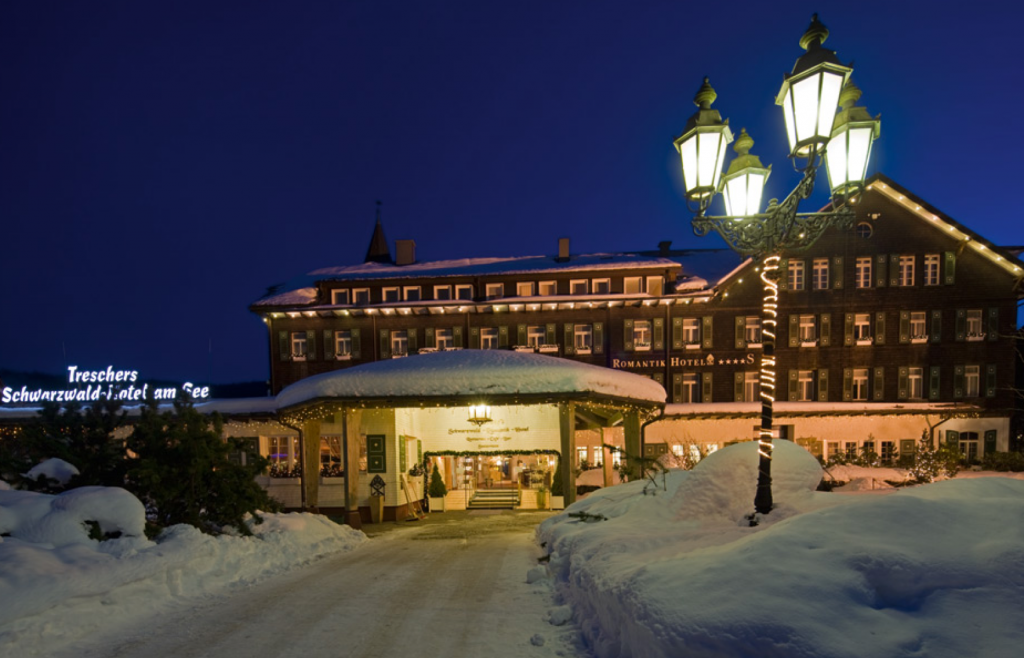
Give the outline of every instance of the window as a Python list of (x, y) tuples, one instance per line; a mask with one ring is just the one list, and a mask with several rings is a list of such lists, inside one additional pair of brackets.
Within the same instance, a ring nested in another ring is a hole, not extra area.
[(470, 284), (459, 284), (455, 286), (455, 298), (458, 300), (472, 300), (474, 296), (473, 286)]
[(855, 264), (855, 280), (857, 288), (870, 288), (872, 281), (872, 258), (868, 257), (861, 257), (856, 259)]
[(546, 331), (544, 326), (527, 326), (527, 344), (529, 347), (538, 348), (545, 343)]
[(335, 333), (335, 358), (338, 360), (346, 360), (351, 359), (352, 341), (351, 330), (337, 330)]
[(804, 290), (804, 262), (800, 260), (789, 261), (788, 268), (788, 288), (791, 290)]
[(812, 267), (812, 287), (816, 290), (824, 290), (829, 288), (829, 262), (827, 258), (819, 258), (813, 260)]
[(892, 464), (896, 457), (896, 449), (894, 441), (883, 441), (881, 443), (881, 452), (880, 456), (882, 464), (887, 466)]
[(589, 282), (585, 279), (580, 280), (570, 280), (570, 295), (586, 295), (589, 291)]
[(761, 318), (757, 316), (747, 316), (745, 319), (745, 327), (744, 336), (748, 347), (756, 347), (762, 345), (761, 322)]
[(910, 367), (908, 370), (908, 394), (911, 399), (923, 399), (924, 395), (923, 390), (923, 367)]
[(577, 466), (581, 468), (584, 464), (588, 464), (587, 458), (588, 456), (588, 450), (586, 446), (577, 446)]
[(555, 281), (542, 281), (538, 283), (539, 289), (539, 296), (555, 296), (557, 293), (557, 285)]
[(978, 397), (980, 392), (980, 366), (976, 365), (968, 365), (964, 367), (964, 393), (966, 397)]
[(854, 460), (857, 456), (857, 446), (856, 442), (845, 442), (844, 447), (845, 452), (847, 457)]
[(307, 354), (307, 334), (303, 331), (298, 332), (291, 332), (290, 336), (291, 352), (291, 358), (295, 361), (305, 361)]
[(927, 316), (926, 312), (920, 311), (910, 312), (910, 336), (912, 342), (925, 342), (928, 336), (926, 327), (928, 325), (926, 320)]
[(814, 401), (814, 371), (810, 370), (802, 370), (798, 372), (797, 401)]
[(701, 327), (700, 320), (696, 318), (683, 318), (682, 322), (683, 342), (688, 348), (695, 347), (699, 347), (701, 343), (700, 330)]
[(649, 276), (646, 280), (647, 289), (646, 292), (650, 295), (663, 295), (664, 278), (660, 276)]
[(978, 458), (978, 432), (961, 432), (959, 435), (959, 446), (962, 456), (963, 461), (967, 463), (975, 463)]
[(868, 313), (854, 314), (854, 337), (857, 345), (863, 345), (871, 344), (872, 340), (871, 323), (871, 315)]
[(322, 436), (320, 442), (320, 451), (321, 473), (330, 476), (337, 476), (341, 475), (343, 461), (341, 451), (341, 437), (335, 436)]
[(504, 283), (487, 283), (485, 286), (485, 297), (489, 300), (500, 298), (504, 296)]
[(591, 466), (598, 467), (603, 465), (604, 450), (602, 446), (593, 446), (590, 452), (591, 456)]
[(405, 286), (403, 292), (405, 302), (406, 301), (421, 301), (421, 286)]
[(535, 282), (518, 282), (517, 285), (517, 293), (516, 293), (518, 297), (529, 297), (535, 295)]
[(395, 330), (391, 332), (391, 350), (393, 359), (394, 358), (407, 356), (408, 352), (408, 332), (405, 330)]
[(480, 349), (498, 349), (498, 327), (480, 327)]
[(869, 399), (868, 382), (868, 368), (858, 368), (853, 370), (852, 377), (852, 399), (856, 401), (865, 401)]
[(297, 463), (299, 451), (299, 441), (298, 437), (271, 436), (267, 438), (268, 444), (268, 457), (271, 463), (270, 476), (289, 477), (293, 468), (297, 468)]
[(899, 268), (899, 274), (898, 285), (904, 287), (914, 286), (915, 264), (915, 256), (899, 256), (898, 264)]
[(939, 266), (940, 258), (938, 254), (927, 254), (924, 258), (923, 284), (926, 286), (935, 286), (939, 284)]
[(743, 395), (743, 401), (748, 402), (756, 402), (759, 398), (759, 387), (758, 372), (744, 372)]
[(590, 354), (593, 346), (593, 326), (590, 324), (574, 324), (574, 346), (578, 354)]
[(871, 237), (873, 233), (873, 228), (871, 224), (866, 222), (860, 222), (856, 228), (856, 232), (859, 237), (863, 239), (867, 239)]
[(452, 348), (454, 346), (453, 335), (453, 330), (450, 328), (437, 328), (435, 331), (435, 348), (438, 350), (444, 350)]
[(449, 285), (439, 285), (434, 287), (434, 300), (452, 300), (452, 287)]
[(358, 305), (367, 305), (371, 303), (370, 292), (368, 288), (362, 288), (358, 289), (353, 289), (352, 293), (353, 299), (353, 304)]
[(592, 280), (592, 290), (593, 294), (608, 294), (611, 292), (610, 285), (610, 279), (604, 278), (606, 279), (596, 279)]
[(386, 303), (391, 303), (400, 301), (399, 291), (399, 287), (386, 287), (382, 289), (382, 301)]
[(966, 337), (968, 341), (979, 341), (985, 339), (985, 334), (982, 328), (982, 310), (978, 309), (966, 310)]
[(637, 351), (650, 351), (652, 344), (652, 325), (650, 320), (635, 320), (633, 326), (633, 335), (634, 349)]
[(814, 315), (799, 315), (799, 339), (801, 343), (808, 344), (814, 344), (817, 340), (817, 332), (816, 319)]
[(331, 291), (331, 296), (332, 304), (337, 305), (346, 305), (350, 304), (349, 289), (336, 289)]
[(700, 402), (700, 390), (698, 378), (698, 373), (682, 373), (682, 403), (696, 403)]
[(642, 292), (642, 277), (625, 277), (623, 281), (623, 292), (626, 294), (638, 294)]

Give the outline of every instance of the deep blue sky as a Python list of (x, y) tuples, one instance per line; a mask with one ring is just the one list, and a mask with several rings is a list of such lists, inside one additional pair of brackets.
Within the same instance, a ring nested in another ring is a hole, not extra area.
[(1020, 68), (1019, 17), (1005, 13), (1010, 3), (859, 2), (853, 3), (517, 1), (231, 2), (59, 2), (7, 0), (0, 5), (0, 367), (63, 372), (65, 365), (138, 369), (142, 377), (225, 382), (268, 377), (266, 329), (246, 308), (267, 286), (316, 267), (361, 262), (372, 230), (375, 199), (382, 199), (387, 238), (415, 238), (420, 259), (554, 253), (558, 236), (571, 236), (573, 252), (649, 249), (666, 238), (678, 246), (721, 246), (715, 238), (695, 239), (679, 189), (681, 173), (671, 141), (693, 111), (692, 98), (706, 74), (719, 93), (717, 108), (756, 140), (754, 152), (774, 167), (768, 195), (783, 197), (798, 180), (787, 161), (782, 117), (773, 97), (801, 51), (797, 43), (815, 10), (832, 32), (827, 45), (854, 68), (865, 106), (884, 120), (872, 166), (998, 244), (1024, 244), (1019, 208), (1021, 131), (1014, 127), (1024, 99)]

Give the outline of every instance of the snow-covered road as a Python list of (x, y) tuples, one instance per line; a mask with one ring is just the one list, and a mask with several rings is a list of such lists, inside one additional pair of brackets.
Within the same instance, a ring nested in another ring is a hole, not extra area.
[(333, 556), (234, 593), (133, 628), (103, 637), (58, 658), (91, 657), (153, 658), (157, 656), (234, 658), (343, 656), (347, 658), (403, 656), (422, 656), (515, 658), (589, 655), (579, 648), (578, 632), (572, 625), (554, 626), (547, 621), (554, 604), (547, 584), (526, 584), (526, 572), (535, 565), (541, 552), (534, 542), (534, 529), (545, 514), (507, 513), (472, 516), (462, 513), (447, 522), (414, 524), (380, 535), (351, 552)]

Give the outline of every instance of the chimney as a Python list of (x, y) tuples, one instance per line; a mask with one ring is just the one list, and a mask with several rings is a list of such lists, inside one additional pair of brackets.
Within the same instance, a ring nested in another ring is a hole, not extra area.
[(658, 242), (659, 252), (660, 257), (668, 257), (670, 254), (672, 241), (668, 240)]
[(415, 251), (416, 245), (414, 240), (396, 240), (396, 259), (395, 264), (399, 266), (410, 265), (416, 263)]
[(555, 261), (562, 262), (567, 262), (570, 258), (570, 239), (567, 237), (563, 237), (558, 239), (558, 255)]

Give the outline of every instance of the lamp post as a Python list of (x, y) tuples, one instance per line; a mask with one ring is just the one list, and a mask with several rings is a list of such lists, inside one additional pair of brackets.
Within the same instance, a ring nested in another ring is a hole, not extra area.
[[(694, 101), (699, 108), (673, 143), (681, 156), (686, 198), (694, 214), (692, 226), (696, 235), (703, 236), (714, 229), (734, 251), (761, 260), (760, 275), (764, 292), (762, 307), (762, 354), (760, 362), (759, 386), (762, 409), (759, 436), (759, 471), (754, 513), (749, 516), (751, 526), (772, 509), (771, 462), (777, 363), (775, 348), (780, 302), (778, 285), (780, 252), (799, 252), (811, 246), (829, 227), (851, 228), (855, 215), (851, 206), (862, 189), (872, 141), (879, 136), (880, 119), (871, 117), (863, 107), (853, 107), (861, 93), (849, 80), (853, 67), (841, 64), (833, 51), (822, 48), (829, 32), (815, 14), (799, 45), (806, 51), (797, 61), (791, 73), (785, 76), (776, 103), (782, 106), (791, 157), (803, 178), (782, 202), (772, 199), (763, 213), (759, 212), (762, 192), (770, 172), (750, 150), (754, 143), (744, 129), (735, 141), (736, 156), (722, 177), (727, 144), (733, 141), (732, 132), (717, 110), (710, 109), (717, 95), (706, 77)], [(813, 192), (816, 173), (822, 161), (827, 162), (831, 193), (831, 211), (798, 214), (798, 204)], [(712, 216), (705, 214), (717, 192), (724, 196), (726, 216)]]

